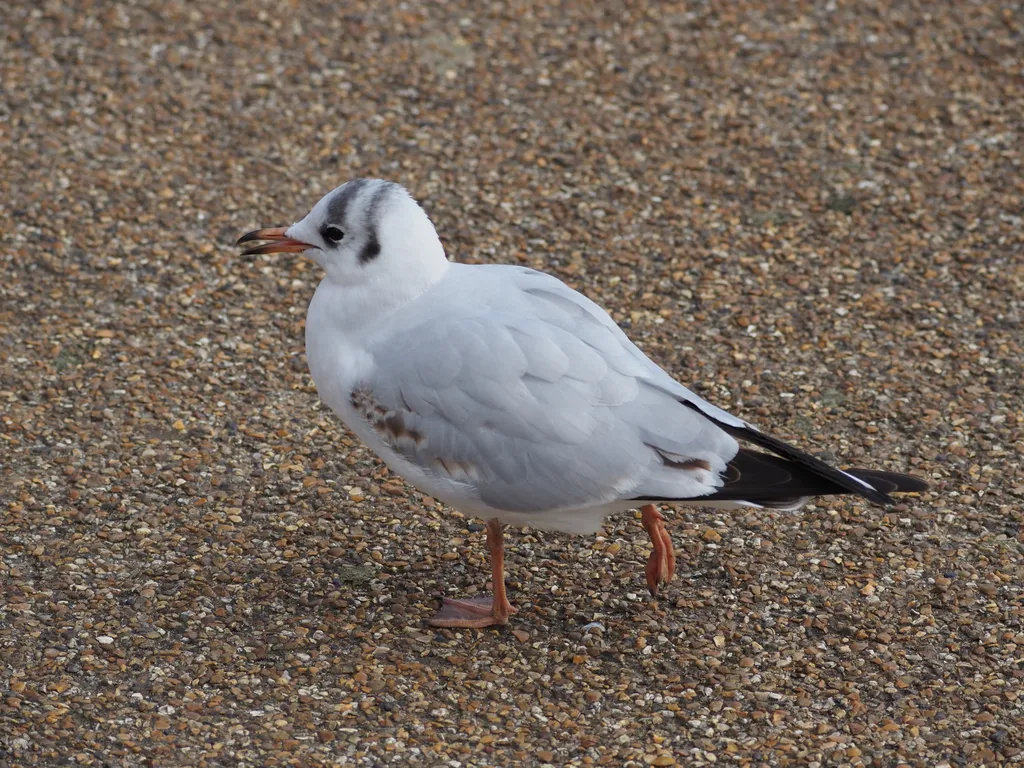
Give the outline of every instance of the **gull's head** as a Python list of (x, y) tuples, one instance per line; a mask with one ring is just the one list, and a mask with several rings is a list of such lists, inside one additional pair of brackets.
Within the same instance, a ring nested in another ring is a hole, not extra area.
[(432, 223), (421, 207), (401, 185), (380, 179), (357, 179), (348, 182), (324, 196), (303, 219), (290, 226), (255, 230), (238, 239), (238, 244), (261, 240), (270, 242), (246, 250), (243, 255), (300, 252), (312, 257), (327, 273), (329, 279), (341, 285), (366, 286), (383, 282), (391, 291), (402, 286), (428, 285), (436, 280), (448, 265), (443, 248)]

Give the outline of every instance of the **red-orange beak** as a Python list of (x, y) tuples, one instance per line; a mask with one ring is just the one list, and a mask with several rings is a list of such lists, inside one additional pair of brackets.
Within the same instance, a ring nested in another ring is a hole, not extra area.
[(287, 227), (278, 227), (256, 230), (248, 233), (239, 238), (236, 245), (240, 245), (253, 241), (272, 241), (261, 245), (249, 248), (243, 252), (242, 256), (250, 256), (277, 253), (300, 252), (316, 247), (312, 245), (286, 236)]

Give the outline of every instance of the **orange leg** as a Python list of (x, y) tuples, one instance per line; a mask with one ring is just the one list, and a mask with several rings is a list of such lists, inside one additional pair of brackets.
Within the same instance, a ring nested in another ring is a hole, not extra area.
[(441, 608), (428, 622), (437, 627), (452, 627), (481, 628), (489, 626), (506, 624), (511, 614), (518, 611), (507, 600), (504, 579), (503, 535), (501, 524), (496, 518), (487, 522), (487, 542), (491, 560), (494, 597), (473, 598), (456, 600), (443, 598)]
[(649, 558), (646, 568), (646, 579), (651, 595), (657, 595), (660, 584), (667, 583), (673, 578), (675, 569), (675, 556), (671, 539), (664, 526), (664, 518), (652, 503), (642, 507), (642, 524), (651, 539), (653, 550)]

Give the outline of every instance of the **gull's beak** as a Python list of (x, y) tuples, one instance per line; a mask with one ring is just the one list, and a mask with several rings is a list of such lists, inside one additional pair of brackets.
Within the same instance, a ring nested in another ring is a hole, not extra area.
[(243, 252), (242, 256), (250, 256), (276, 253), (301, 252), (316, 247), (312, 245), (286, 236), (287, 227), (276, 227), (257, 230), (248, 233), (239, 238), (236, 245), (241, 245), (248, 242), (257, 241), (272, 241), (261, 245), (249, 248)]

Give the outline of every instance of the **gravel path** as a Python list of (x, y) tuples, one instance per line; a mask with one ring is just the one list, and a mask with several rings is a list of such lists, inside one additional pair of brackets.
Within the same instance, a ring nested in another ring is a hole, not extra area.
[[(1015, 2), (663, 4), (648, 12), (613, 2), (404, 4), (377, 2), (12, 2), (4, 3), (0, 53), (0, 766), (163, 766), (480, 765), (997, 766), (1024, 760), (1024, 469), (1024, 10)], [(302, 352), (304, 310), (319, 277), (313, 263), (286, 257), (243, 262), (231, 243), (244, 230), (294, 221), (325, 191), (358, 174), (402, 181), (423, 201), (456, 259), (518, 262), (554, 272), (604, 305), (654, 358), (713, 401), (798, 443), (868, 466), (910, 471), (932, 480), (934, 490), (888, 511), (831, 499), (795, 515), (686, 509), (666, 512), (680, 556), (677, 579), (656, 602), (643, 589), (648, 537), (628, 514), (587, 538), (508, 531), (508, 586), (521, 614), (503, 631), (434, 631), (425, 624), (441, 593), (486, 588), (483, 527), (409, 488), (348, 435), (315, 397)]]

